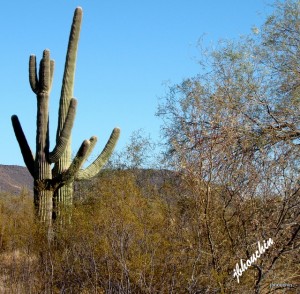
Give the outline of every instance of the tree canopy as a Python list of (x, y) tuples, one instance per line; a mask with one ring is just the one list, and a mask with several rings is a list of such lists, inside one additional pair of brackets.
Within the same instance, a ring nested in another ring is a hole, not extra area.
[(240, 189), (242, 183), (246, 184), (249, 192), (250, 181), (257, 192), (262, 193), (266, 185), (276, 194), (283, 192), (279, 186), (284, 184), (288, 177), (290, 184), (296, 185), (299, 175), (298, 147), (300, 135), (300, 57), (299, 45), (300, 33), (300, 1), (287, 1), (283, 3), (278, 2), (272, 15), (267, 18), (261, 29), (253, 28), (253, 33), (236, 41), (220, 41), (216, 49), (204, 50), (200, 63), (205, 71), (195, 77), (186, 79), (179, 84), (170, 87), (167, 97), (160, 106), (157, 113), (164, 121), (162, 129), (168, 148), (167, 157), (174, 163), (181, 167), (192, 166), (197, 167), (194, 171), (204, 179), (212, 172), (215, 182), (230, 183), (235, 181)]

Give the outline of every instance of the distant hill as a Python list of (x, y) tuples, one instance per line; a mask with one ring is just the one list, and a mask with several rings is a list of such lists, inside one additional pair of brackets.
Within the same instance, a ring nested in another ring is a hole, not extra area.
[[(76, 184), (75, 189), (75, 194), (80, 188), (84, 190), (89, 189), (99, 180), (101, 181), (101, 177), (108, 177), (114, 173), (122, 173), (126, 174), (130, 173), (134, 174), (138, 185), (145, 188), (151, 186), (160, 189), (168, 182), (169, 184), (176, 185), (180, 183), (178, 175), (172, 171), (164, 170), (136, 169), (138, 170), (116, 170), (114, 171), (104, 170), (100, 173), (99, 177), (95, 177), (92, 181), (83, 181), (81, 185)], [(21, 190), (25, 188), (33, 195), (33, 179), (26, 167), (19, 166), (15, 165), (0, 165), (0, 193), (6, 192), (14, 194), (19, 194)]]
[(32, 194), (33, 188), (33, 179), (26, 167), (19, 166), (13, 165), (0, 165), (0, 192), (7, 192), (15, 194), (19, 194), (22, 189), (25, 188), (29, 190)]

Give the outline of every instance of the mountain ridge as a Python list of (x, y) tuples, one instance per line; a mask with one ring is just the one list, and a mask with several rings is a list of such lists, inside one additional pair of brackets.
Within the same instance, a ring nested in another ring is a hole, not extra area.
[[(33, 179), (27, 168), (23, 166), (13, 165), (6, 165), (0, 164), (0, 193), (8, 193), (16, 195), (20, 194), (23, 189), (27, 190), (33, 196)], [(167, 179), (172, 182), (173, 186), (178, 184), (178, 178), (173, 171), (165, 170), (139, 169), (127, 170), (121, 170), (124, 174), (133, 173), (139, 186), (142, 187), (149, 185), (151, 186), (162, 187)], [(76, 183), (75, 191), (78, 190), (78, 185), (85, 188), (83, 190), (90, 189), (94, 183), (101, 179), (101, 175), (120, 172), (120, 170), (111, 170), (103, 170), (101, 174), (97, 177), (91, 180), (85, 181), (80, 185)]]
[(31, 194), (33, 190), (33, 179), (26, 167), (15, 165), (4, 165), (0, 164), (0, 193), (7, 193), (18, 194), (24, 189), (28, 190)]

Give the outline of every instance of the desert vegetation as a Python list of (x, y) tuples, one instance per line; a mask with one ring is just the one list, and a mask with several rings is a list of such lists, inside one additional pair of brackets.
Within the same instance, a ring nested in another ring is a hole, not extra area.
[[(285, 201), (279, 197), (242, 199), (217, 186), (210, 188), (199, 184), (194, 178), (184, 177), (175, 172), (147, 170), (106, 170), (88, 187), (77, 187), (75, 206), (73, 212), (72, 222), (65, 227), (56, 227), (56, 238), (49, 243), (45, 227), (34, 220), (32, 198), (24, 192), (19, 196), (1, 196), (0, 275), (2, 293), (254, 293), (259, 286), (259, 293), (272, 293), (270, 283), (297, 283), (299, 276), (299, 254), (296, 244), (296, 224), (286, 224), (294, 217), (291, 209), (280, 228), (276, 227)], [(241, 258), (246, 259), (257, 250), (257, 240), (266, 240), (271, 235), (275, 244), (251, 267), (241, 276), (239, 285), (233, 275), (233, 270)]]
[[(300, 49), (300, 1), (277, 2), (273, 15), (268, 17), (263, 27), (254, 29), (253, 34), (236, 41), (223, 41), (213, 49), (203, 49), (200, 62), (204, 69), (197, 77), (190, 78), (169, 87), (158, 108), (157, 114), (162, 120), (163, 141), (155, 153), (155, 143), (139, 131), (134, 133), (124, 150), (115, 153), (101, 172), (92, 179), (75, 183), (70, 222), (53, 222), (52, 227), (55, 234), (49, 239), (47, 226), (42, 222), (37, 221), (32, 196), (24, 190), (17, 196), (3, 193), (0, 197), (0, 293), (298, 293), (300, 288), (300, 252), (299, 141)], [(260, 248), (270, 240), (266, 250)]]

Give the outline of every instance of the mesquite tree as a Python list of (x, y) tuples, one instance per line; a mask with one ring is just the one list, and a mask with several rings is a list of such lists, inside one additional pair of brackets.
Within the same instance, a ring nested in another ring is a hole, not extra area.
[[(54, 61), (50, 59), (50, 54), (49, 50), (44, 50), (42, 59), (39, 66), (39, 71), (37, 74), (36, 58), (34, 55), (30, 56), (29, 65), (29, 80), (32, 91), (36, 94), (37, 100), (37, 120), (36, 143), (36, 154), (33, 156), (17, 116), (12, 115), (12, 122), (16, 137), (18, 141), (24, 161), (29, 171), (34, 179), (34, 202), (37, 213), (41, 221), (51, 224), (52, 218), (63, 209), (71, 206), (73, 197), (73, 185), (75, 180), (85, 180), (97, 175), (111, 154), (117, 142), (120, 132), (118, 128), (114, 129), (105, 147), (101, 153), (92, 164), (85, 169), (80, 168), (90, 154), (97, 141), (95, 136), (83, 142), (74, 159), (71, 158), (71, 133), (76, 111), (77, 101), (73, 98), (74, 78), (78, 43), (82, 17), (82, 10), (79, 6), (75, 11), (69, 40), (62, 86), (60, 101), (56, 142), (54, 149), (50, 152), (49, 127), (49, 114), (48, 105), (53, 77), (54, 65)], [(52, 170), (51, 164), (55, 164)]]

